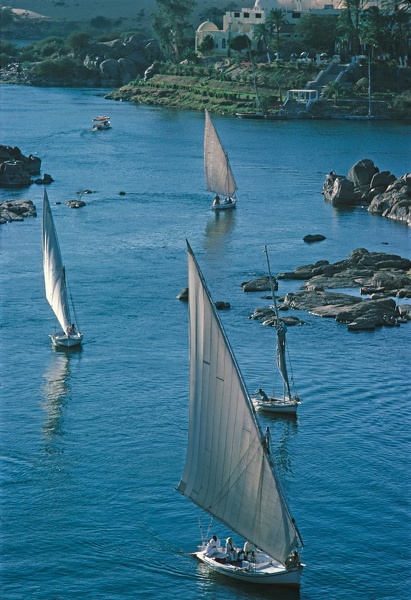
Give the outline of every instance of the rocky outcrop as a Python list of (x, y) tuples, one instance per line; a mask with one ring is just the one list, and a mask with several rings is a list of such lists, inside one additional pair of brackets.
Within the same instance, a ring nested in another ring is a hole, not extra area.
[(80, 199), (76, 199), (78, 200), (70, 200), (65, 202), (66, 205), (70, 208), (80, 208), (86, 206), (86, 203)]
[(36, 217), (37, 215), (36, 208), (31, 200), (15, 200), (13, 201), (8, 201), (0, 203), (0, 224), (4, 224), (9, 223), (15, 221), (22, 221), (28, 217)]
[(83, 62), (84, 66), (90, 69), (98, 70), (100, 78), (100, 85), (126, 85), (138, 75), (143, 75), (152, 62), (161, 58), (161, 53), (160, 48), (156, 40), (152, 39), (147, 39), (140, 35), (135, 34), (124, 39), (118, 39), (107, 42), (94, 42), (90, 44)]
[(343, 175), (338, 175), (332, 170), (326, 177), (323, 187), (322, 193), (323, 193), (326, 200), (337, 206), (350, 206), (356, 203), (356, 199), (354, 183), (350, 181)]
[(32, 184), (31, 176), (40, 173), (41, 163), (41, 159), (30, 154), (28, 157), (22, 154), (19, 148), (15, 147), (0, 145), (0, 187), (26, 187)]
[(306, 243), (312, 243), (322, 241), (323, 241), (327, 238), (324, 235), (320, 234), (306, 234), (308, 235), (304, 236), (303, 241)]
[[(256, 308), (253, 313), (250, 317), (250, 319), (255, 320), (259, 320), (263, 326), (276, 326), (277, 322), (276, 315), (274, 310), (269, 308)], [(286, 316), (281, 316), (279, 320), (287, 326), (292, 326), (304, 324), (298, 317), (292, 316)], [(288, 307), (284, 305), (280, 305), (277, 310), (288, 310)]]
[[(285, 306), (293, 309), (306, 311), (318, 316), (332, 318), (341, 323), (347, 323), (350, 330), (373, 330), (377, 327), (385, 326), (389, 327), (411, 320), (411, 310), (402, 308), (409, 305), (397, 305), (394, 298), (411, 298), (411, 260), (396, 255), (379, 252), (372, 252), (361, 248), (353, 251), (347, 259), (331, 264), (325, 260), (298, 267), (293, 271), (277, 274), (278, 279), (290, 279), (305, 280), (301, 291), (286, 294), (284, 301)], [(360, 296), (333, 291), (342, 288), (359, 288)], [(264, 309), (256, 309), (252, 317), (267, 321)]]
[(352, 206), (357, 204), (368, 205), (369, 212), (405, 222), (411, 225), (411, 174), (406, 174), (397, 179), (395, 175), (387, 171), (380, 171), (374, 164), (372, 160), (364, 159), (355, 164), (349, 171), (348, 176), (338, 175), (333, 171), (326, 175), (322, 191), (325, 199), (336, 206)]
[[(254, 292), (271, 291), (271, 286), (270, 281), (268, 276), (264, 276), (266, 277), (262, 277), (241, 283), (244, 292)], [(279, 289), (278, 288), (278, 283), (273, 276), (273, 285), (275, 290)]]
[(411, 225), (411, 174), (407, 174), (402, 177), (393, 181), (387, 186), (385, 190), (375, 194), (372, 198), (368, 210), (369, 212), (393, 219), (403, 221)]

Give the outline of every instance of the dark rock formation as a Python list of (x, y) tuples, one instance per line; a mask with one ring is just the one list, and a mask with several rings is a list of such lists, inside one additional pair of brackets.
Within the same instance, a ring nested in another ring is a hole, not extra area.
[[(261, 277), (256, 279), (241, 283), (244, 292), (255, 292), (270, 291), (271, 289), (270, 281), (268, 276), (264, 276), (266, 277)], [(274, 290), (278, 289), (278, 283), (274, 277), (273, 280)]]
[(37, 215), (36, 208), (31, 200), (15, 200), (13, 201), (8, 201), (0, 203), (0, 224), (5, 224), (9, 222), (16, 221), (23, 221), (27, 217), (36, 217)]
[[(331, 264), (325, 260), (309, 265), (300, 266), (291, 272), (277, 274), (279, 279), (306, 279), (301, 291), (286, 294), (284, 304), (293, 309), (304, 310), (318, 316), (333, 318), (342, 323), (349, 323), (349, 330), (373, 330), (377, 327), (385, 326), (389, 327), (411, 320), (411, 310), (397, 306), (393, 297), (411, 298), (411, 260), (395, 255), (378, 252), (371, 252), (361, 248), (353, 251), (347, 259)], [(274, 311), (269, 312), (269, 309), (256, 309), (252, 317), (264, 321), (275, 318)], [(359, 287), (362, 295), (372, 296), (367, 298), (328, 290)]]
[(86, 206), (85, 202), (80, 199), (76, 200), (70, 200), (65, 202), (66, 205), (70, 208), (80, 208)]
[(379, 170), (374, 164), (372, 160), (368, 159), (363, 159), (358, 162), (349, 170), (348, 175), (348, 180), (351, 181), (356, 189), (361, 188), (365, 186), (369, 186), (375, 174), (379, 172)]
[[(261, 324), (265, 326), (276, 326), (277, 319), (274, 310), (270, 308), (256, 308), (253, 313), (249, 318), (253, 320), (257, 320), (261, 321)], [(297, 317), (293, 316), (286, 316), (280, 318), (281, 323), (282, 322), (287, 326), (291, 326), (300, 325), (304, 323)]]
[(31, 175), (40, 174), (41, 163), (41, 159), (30, 154), (28, 157), (22, 154), (19, 148), (15, 147), (0, 145), (0, 187), (26, 187), (32, 184)]
[(390, 218), (403, 221), (411, 225), (411, 174), (407, 174), (402, 177), (393, 181), (386, 187), (385, 191), (374, 194), (371, 199), (371, 202), (368, 208), (369, 212)]
[(355, 191), (353, 182), (349, 181), (345, 176), (336, 174), (332, 170), (326, 177), (323, 187), (322, 193), (323, 193), (326, 200), (337, 206), (350, 206), (356, 203)]
[(160, 48), (156, 40), (152, 39), (147, 39), (143, 36), (136, 34), (123, 40), (119, 39), (113, 40), (109, 42), (91, 42), (87, 50), (83, 63), (86, 68), (92, 70), (97, 70), (100, 78), (100, 85), (124, 85), (135, 79), (137, 75), (143, 75), (147, 69), (154, 61), (161, 58), (161, 53)]
[(227, 310), (231, 308), (231, 304), (229, 302), (221, 301), (216, 301), (215, 304), (217, 310)]
[(308, 235), (304, 236), (303, 241), (307, 243), (312, 243), (322, 241), (326, 239), (325, 236), (324, 236), (320, 234), (306, 234)]
[(405, 222), (411, 225), (411, 174), (406, 174), (398, 179), (388, 171), (380, 171), (370, 159), (363, 159), (354, 165), (350, 170), (347, 177), (339, 175), (332, 171), (326, 176), (322, 191), (325, 199), (336, 206), (351, 206), (359, 204), (368, 205), (369, 212)]
[(38, 178), (33, 181), (33, 183), (38, 184), (47, 185), (53, 182), (54, 180), (49, 174), (45, 173), (43, 176), (43, 178)]

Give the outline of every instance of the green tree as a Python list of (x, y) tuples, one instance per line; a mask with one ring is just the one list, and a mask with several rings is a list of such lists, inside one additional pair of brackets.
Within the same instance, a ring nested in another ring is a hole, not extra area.
[(73, 51), (78, 51), (86, 48), (88, 45), (91, 38), (90, 34), (83, 32), (78, 31), (71, 34), (68, 38), (66, 44), (69, 49)]
[(14, 15), (10, 7), (2, 7), (0, 11), (0, 25), (1, 29), (10, 25), (14, 22)]
[(314, 50), (319, 53), (326, 52), (330, 54), (334, 54), (335, 37), (337, 18), (336, 16), (311, 14), (301, 18), (296, 27), (296, 32), (302, 43), (305, 48)]
[(368, 47), (370, 56), (374, 56), (375, 50), (379, 53), (384, 53), (388, 51), (390, 42), (389, 28), (388, 23), (388, 18), (382, 14), (377, 6), (371, 6), (363, 12), (361, 22), (361, 40), (362, 44)]
[(322, 93), (322, 95), (326, 98), (333, 98), (334, 102), (334, 106), (337, 106), (337, 102), (339, 97), (343, 95), (345, 91), (341, 83), (336, 81), (331, 81), (325, 88)]
[(248, 36), (244, 34), (242, 35), (236, 36), (232, 38), (230, 38), (229, 43), (229, 47), (236, 52), (240, 53), (244, 50), (248, 50), (250, 42)]
[(213, 36), (209, 35), (208, 35), (206, 36), (205, 36), (202, 42), (198, 47), (198, 49), (202, 54), (206, 54), (214, 50), (215, 45)]
[(153, 29), (165, 54), (171, 56), (174, 62), (179, 62), (180, 54), (184, 46), (184, 34), (186, 30), (190, 28), (190, 17), (195, 5), (195, 0), (157, 0), (157, 11), (153, 16)]
[(98, 15), (90, 20), (90, 25), (95, 28), (106, 29), (110, 27), (111, 25), (111, 21), (105, 17), (100, 15)]
[(267, 56), (267, 62), (271, 65), (271, 60), (269, 51), (269, 47), (271, 40), (272, 36), (272, 32), (270, 28), (264, 23), (260, 23), (255, 26), (253, 35), (253, 39), (257, 42), (263, 42), (265, 51)]
[(226, 11), (220, 7), (214, 6), (203, 11), (199, 16), (200, 21), (203, 22), (207, 20), (213, 22), (221, 30), (223, 26), (223, 17)]
[(280, 50), (280, 35), (282, 27), (288, 23), (284, 16), (284, 13), (282, 9), (272, 9), (269, 13), (266, 19), (265, 24), (268, 29), (275, 33), (276, 37), (276, 51), (279, 52)]
[(32, 71), (34, 75), (41, 77), (50, 78), (60, 80), (66, 80), (74, 76), (78, 65), (77, 61), (72, 58), (66, 57), (61, 57), (63, 58), (45, 60), (34, 65)]
[(395, 56), (403, 56), (407, 54), (408, 48), (408, 41), (411, 34), (410, 27), (411, 3), (406, 0), (383, 0), (382, 5), (382, 11), (388, 18), (388, 23), (391, 39), (391, 50)]

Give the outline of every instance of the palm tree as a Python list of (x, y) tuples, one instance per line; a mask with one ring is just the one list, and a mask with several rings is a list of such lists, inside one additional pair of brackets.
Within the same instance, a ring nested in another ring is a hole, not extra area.
[(269, 45), (271, 41), (272, 33), (265, 23), (261, 23), (256, 25), (254, 29), (253, 35), (253, 39), (257, 42), (262, 41), (264, 45), (267, 57), (268, 64), (271, 64), (271, 60), (269, 50)]
[(331, 81), (325, 88), (322, 93), (322, 94), (325, 98), (329, 98), (332, 97), (334, 101), (334, 106), (337, 106), (337, 103), (338, 97), (344, 94), (344, 89), (341, 83), (336, 81)]
[(272, 32), (271, 35), (275, 32), (276, 34), (277, 47), (276, 49), (279, 53), (280, 45), (280, 33), (281, 29), (287, 22), (284, 16), (284, 13), (282, 9), (272, 9), (269, 13), (265, 21), (265, 25), (268, 30)]

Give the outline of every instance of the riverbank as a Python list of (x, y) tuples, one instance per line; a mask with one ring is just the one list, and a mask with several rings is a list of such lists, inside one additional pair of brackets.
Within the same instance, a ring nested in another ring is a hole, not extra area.
[[(217, 79), (188, 76), (164, 75), (158, 74), (148, 81), (132, 82), (108, 93), (107, 98), (112, 100), (187, 110), (198, 110), (202, 111), (206, 108), (211, 112), (234, 116), (238, 113), (252, 114), (256, 107), (256, 96), (252, 86), (235, 82), (223, 82)], [(307, 111), (306, 104), (284, 106), (283, 102), (272, 90), (261, 88), (261, 95), (265, 100), (266, 110), (264, 110), (266, 118), (291, 119), (337, 119), (353, 117), (358, 118), (368, 118), (369, 103), (367, 98), (349, 99), (342, 99), (336, 103), (330, 99), (321, 99)], [(370, 118), (405, 120), (411, 119), (411, 111), (409, 117), (401, 117), (392, 112), (393, 96), (389, 95), (386, 99), (380, 99), (373, 103), (374, 110)]]

